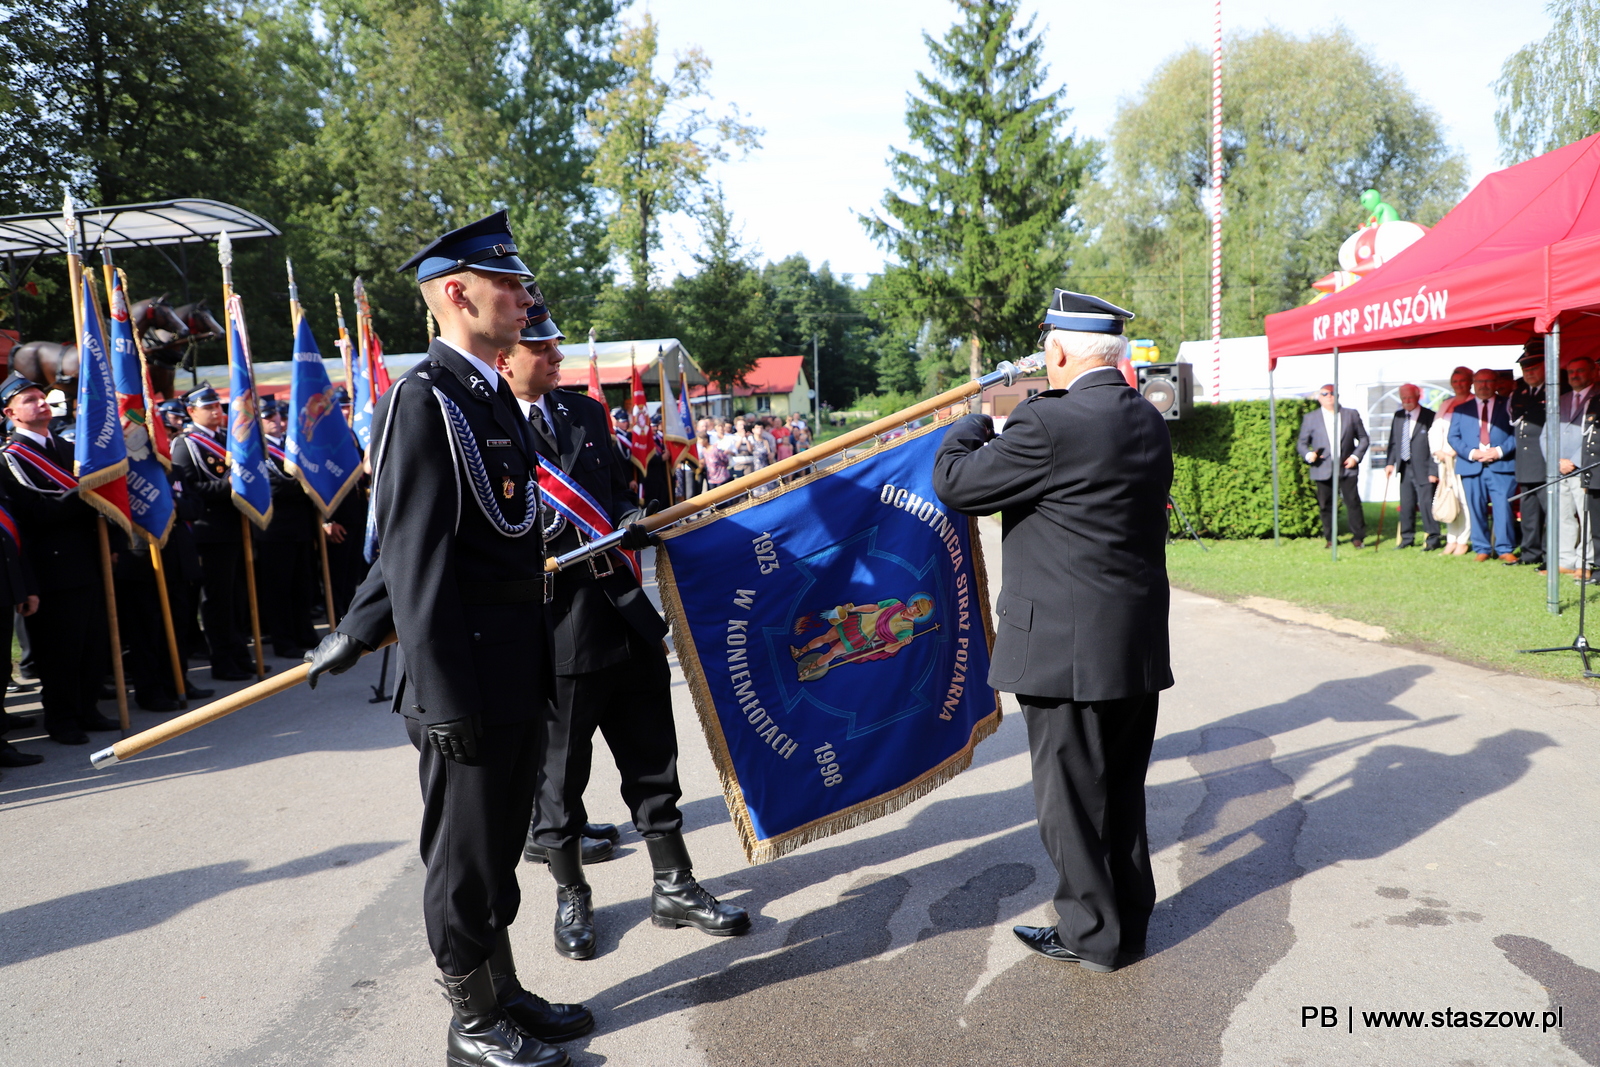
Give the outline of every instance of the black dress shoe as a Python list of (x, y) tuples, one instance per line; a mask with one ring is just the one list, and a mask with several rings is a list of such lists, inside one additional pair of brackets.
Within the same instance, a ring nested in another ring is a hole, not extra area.
[(214, 695), (215, 690), (211, 688), (197, 686), (191, 683), (186, 685), (186, 694), (189, 699), (203, 699), (208, 698)]
[(235, 681), (254, 680), (255, 676), (253, 671), (245, 672), (222, 669), (214, 669), (211, 673), (211, 677), (217, 681)]
[(149, 697), (147, 698), (136, 699), (136, 703), (139, 708), (146, 711), (161, 713), (169, 713), (179, 711), (181, 706), (177, 700), (164, 697)]
[(596, 940), (591, 889), (587, 884), (557, 885), (557, 910), (554, 922), (554, 943), (556, 951), (566, 958), (579, 960), (591, 958), (595, 954)]
[(517, 979), (508, 932), (502, 928), (496, 932), (495, 948), (490, 957), (488, 965), (497, 1001), (519, 1030), (542, 1042), (556, 1042), (568, 1040), (590, 1032), (596, 1023), (592, 1014), (583, 1004), (554, 1004), (525, 990)]
[(1440, 544), (1430, 542), (1423, 545), (1422, 550), (1424, 552), (1430, 552), (1438, 550), (1442, 547)]
[[(582, 838), (582, 863), (586, 866), (605, 861), (614, 856), (614, 847), (610, 840), (592, 838), (585, 834)], [(525, 844), (524, 857), (528, 862), (549, 863), (548, 850), (530, 839)]]
[(1414, 547), (1414, 542), (1410, 541), (1406, 541), (1395, 545), (1396, 549), (1405, 549)]
[(1017, 938), (1031, 950), (1050, 959), (1065, 962), (1075, 962), (1087, 970), (1102, 973), (1114, 971), (1115, 967), (1086, 959), (1062, 945), (1056, 927), (1040, 927), (1016, 926), (1013, 931)]
[(51, 731), (49, 735), (52, 740), (58, 743), (66, 745), (81, 745), (89, 743), (89, 737), (84, 731), (74, 728), (70, 728), (65, 730)]
[(80, 715), (77, 721), (77, 726), (83, 730), (94, 732), (101, 732), (121, 729), (120, 722), (96, 711)]
[(22, 752), (4, 740), (0, 738), (0, 767), (19, 767), (37, 764), (43, 761), (43, 755)]
[(34, 726), (37, 720), (33, 717), (19, 715), (8, 712), (0, 713), (0, 733), (24, 729)]
[(582, 833), (584, 837), (606, 840), (615, 843), (620, 840), (620, 832), (616, 825), (607, 823), (595, 823), (589, 822), (584, 825)]

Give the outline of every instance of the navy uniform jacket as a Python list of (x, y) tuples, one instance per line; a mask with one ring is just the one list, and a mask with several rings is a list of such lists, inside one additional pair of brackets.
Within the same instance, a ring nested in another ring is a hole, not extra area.
[[(9, 455), (0, 467), (5, 493), (10, 501), (31, 570), (32, 585), (24, 584), (27, 592), (41, 595), (100, 586), (103, 582), (96, 525), (98, 513), (73, 490), (62, 492), (60, 486), (22, 459)], [(73, 451), (61, 438), (52, 436), (54, 451), (26, 438), (21, 439), (69, 473), (75, 469)]]
[[(575, 675), (614, 666), (630, 659), (629, 630), (648, 642), (659, 642), (669, 629), (627, 567), (613, 556), (610, 575), (596, 577), (595, 571), (604, 572), (608, 561), (598, 561), (595, 570), (582, 564), (556, 574), (552, 601), (546, 614), (552, 633), (555, 675)], [(628, 463), (611, 445), (604, 406), (584, 394), (558, 389), (546, 398), (559, 451), (558, 465), (601, 506), (618, 529), (643, 517), (630, 492)], [(393, 627), (376, 566), (338, 629), (374, 647)], [(568, 523), (544, 549), (551, 556), (579, 548), (579, 535)]]
[(233, 501), (228, 461), (191, 439), (201, 435), (226, 452), (228, 444), (225, 430), (214, 434), (193, 424), (172, 444), (172, 459), (175, 472), (184, 484), (186, 496), (198, 501), (199, 506), (191, 527), (197, 544), (241, 542), (241, 513)]
[[(262, 542), (285, 543), (311, 542), (318, 520), (315, 506), (299, 482), (268, 449), (267, 460), (273, 510), (272, 520), (266, 528), (258, 532), (257, 536)], [(285, 449), (286, 439), (266, 437), (266, 443), (281, 451)]]
[(1546, 481), (1545, 457), (1543, 445), (1543, 436), (1546, 423), (1545, 391), (1542, 387), (1537, 390), (1530, 389), (1526, 381), (1519, 380), (1509, 399), (1509, 411), (1514, 427), (1516, 442), (1515, 464), (1517, 481), (1524, 484), (1538, 484)]
[(375, 469), (372, 501), (380, 554), (340, 630), (374, 645), (384, 637), (367, 632), (375, 616), (390, 616), (404, 657), (404, 672), (396, 692), (395, 709), (425, 724), (475, 716), (487, 723), (530, 721), (542, 715), (548, 698), (550, 653), (542, 605), (544, 551), (536, 507), (528, 514), (527, 496), (534, 469), (533, 434), (498, 375), (490, 382), (450, 346), (436, 340), (422, 359), (382, 397), (374, 417), (371, 454)]
[(1168, 627), (1169, 592), (1165, 567), (1166, 510), (1173, 469), (1170, 440), (1164, 420), (1112, 367), (1083, 375), (1069, 391), (1047, 389), (1013, 410), (1001, 435), (986, 444), (975, 419), (962, 419), (948, 431), (936, 457), (934, 483), (939, 498), (952, 507), (975, 515), (1002, 511), (1003, 577), (988, 683), (997, 690), (1089, 703), (1148, 694), (1171, 686)]
[[(0, 610), (8, 610), (12, 606), (22, 603), (28, 595), (38, 595), (38, 589), (30, 565), (20, 546), (8, 535), (0, 535), (0, 596)], [(0, 506), (10, 513), (18, 526), (20, 536), (20, 521), (17, 517), (17, 509), (6, 488), (6, 484), (11, 479), (0, 479)]]

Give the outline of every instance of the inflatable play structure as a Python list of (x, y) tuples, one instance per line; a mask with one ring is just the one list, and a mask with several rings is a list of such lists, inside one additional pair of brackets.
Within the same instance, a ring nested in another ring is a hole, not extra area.
[(1342, 243), (1339, 253), (1339, 268), (1312, 284), (1318, 295), (1309, 302), (1314, 303), (1348, 287), (1416, 242), (1427, 232), (1427, 228), (1413, 222), (1400, 220), (1395, 208), (1383, 201), (1377, 190), (1369, 189), (1361, 193), (1360, 202), (1369, 215), (1366, 223)]

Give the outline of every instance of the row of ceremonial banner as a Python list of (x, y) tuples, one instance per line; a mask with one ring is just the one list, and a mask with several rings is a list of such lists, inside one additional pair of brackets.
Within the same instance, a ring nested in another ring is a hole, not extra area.
[[(123, 274), (107, 269), (110, 298), (109, 324), (102, 315), (93, 271), (83, 270), (78, 310), (81, 326), (75, 462), (80, 495), (126, 532), (163, 546), (176, 515), (169, 477), (172, 443), (155, 408), (147, 363), (131, 322)], [(361, 448), (345, 418), (298, 300), (291, 300), (296, 345), (285, 444), (285, 467), (297, 478), (323, 515), (328, 517), (357, 482), (360, 474)], [(231, 294), (226, 299), (230, 386), (227, 444), (234, 503), (256, 525), (265, 528), (272, 514), (267, 442), (261, 426), (241, 297)], [(369, 376), (359, 375), (356, 382), (369, 381), (364, 395), (373, 396)]]
[[(975, 745), (1000, 724), (1000, 700), (986, 684), (992, 638), (987, 582), (975, 519), (940, 506), (932, 486), (933, 457), (941, 435), (938, 421), (922, 428), (664, 531), (657, 571), (679, 654), (746, 858), (763, 863), (809, 842), (897, 810), (969, 767)], [(128, 532), (162, 544), (175, 518), (168, 469), (172, 445), (158, 415), (120, 274), (109, 271), (110, 329), (101, 314), (92, 272), (83, 271), (76, 460), (81, 495)], [(369, 358), (357, 359), (352, 422), (347, 425), (291, 279), (295, 351), (284, 462), (326, 516), (359, 478), (362, 437), (384, 385)], [(264, 527), (272, 515), (266, 441), (260, 425), (242, 299), (226, 292), (231, 397), (227, 438), (234, 502), (250, 520)], [(663, 435), (672, 445), (689, 438), (690, 412), (682, 382), (677, 399), (663, 388)], [(635, 372), (633, 416), (642, 415), (643, 388)], [(364, 332), (359, 352), (373, 351)]]

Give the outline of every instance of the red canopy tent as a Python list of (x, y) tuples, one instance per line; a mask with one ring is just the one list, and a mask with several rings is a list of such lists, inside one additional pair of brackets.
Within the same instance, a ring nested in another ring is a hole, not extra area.
[[(1600, 138), (1598, 134), (1488, 176), (1430, 232), (1405, 251), (1352, 286), (1315, 303), (1266, 317), (1270, 368), (1285, 356), (1333, 353), (1336, 384), (1339, 352), (1384, 348), (1518, 343), (1540, 333), (1554, 335), (1547, 347), (1546, 456), (1550, 479), (1556, 478), (1557, 380), (1563, 341), (1571, 353), (1592, 353), (1600, 333)], [(1547, 555), (1554, 560), (1560, 535), (1554, 485), (1549, 488)], [(1551, 612), (1559, 612), (1558, 571), (1550, 566), (1547, 601)]]
[(1269, 358), (1367, 349), (1517, 343), (1561, 323), (1563, 340), (1585, 350), (1600, 334), (1600, 138), (1598, 134), (1488, 176), (1430, 232), (1405, 251), (1352, 286), (1316, 303), (1266, 317)]

